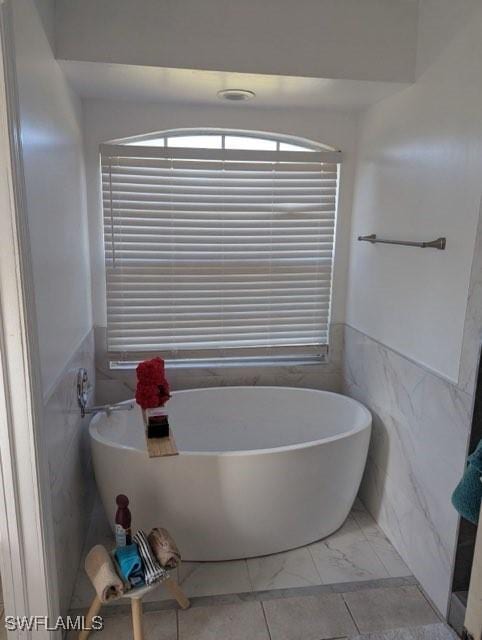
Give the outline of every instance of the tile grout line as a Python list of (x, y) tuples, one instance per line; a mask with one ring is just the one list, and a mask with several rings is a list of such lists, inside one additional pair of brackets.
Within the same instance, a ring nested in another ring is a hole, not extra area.
[[(246, 559), (248, 570), (248, 577), (251, 583), (253, 593), (278, 589), (310, 587), (317, 586), (321, 586), (323, 583), (315, 561), (309, 547), (316, 543), (309, 543), (309, 544), (283, 552), (266, 556), (250, 558)], [(298, 552), (307, 552), (307, 559), (310, 564), (311, 569), (314, 575), (314, 580), (301, 573), (297, 573), (295, 569), (286, 569), (283, 562), (281, 566), (270, 579), (263, 588), (256, 587), (256, 583), (254, 578), (251, 573), (250, 566), (250, 560), (257, 560), (262, 563), (265, 560), (277, 556), (285, 556)], [(303, 581), (303, 584), (288, 586), (289, 585), (278, 587), (274, 586), (274, 582), (279, 574), (284, 574)]]
[(308, 551), (316, 572), (320, 580), (320, 585), (324, 585), (325, 584), (322, 577), (321, 573), (315, 560), (313, 554), (311, 550), (311, 545), (310, 545), (306, 547)]
[[(356, 516), (353, 509), (350, 513), (351, 513), (362, 534), (366, 540), (369, 546), (382, 565), (386, 572), (389, 577), (395, 577), (397, 576), (392, 576), (388, 568), (383, 561), (383, 560), (377, 552), (375, 545), (373, 545)], [(367, 510), (368, 515), (372, 518), (375, 525), (378, 528), (376, 521), (372, 517)], [(390, 540), (389, 541), (387, 537), (388, 542), (393, 546)], [(382, 533), (380, 529), (381, 534)]]
[[(363, 536), (368, 543), (368, 545), (378, 559), (380, 563), (387, 573), (388, 578), (394, 578), (398, 576), (392, 576), (390, 571), (383, 561), (380, 555), (378, 555), (376, 547), (370, 540), (361, 524), (359, 522), (353, 507), (350, 513), (353, 517), (353, 519), (362, 533)], [(367, 513), (373, 521), (373, 523), (380, 533), (384, 535), (382, 531), (379, 527), (375, 519), (364, 505), (363, 506)], [(396, 549), (393, 546), (390, 540), (387, 539), (392, 548), (396, 553)]]
[(349, 616), (353, 623), (359, 635), (360, 633), (361, 635), (361, 631), (351, 611), (345, 598), (345, 594), (341, 592), (341, 596), (344, 604)]
[(266, 612), (265, 610), (263, 601), (260, 602), (264, 618), (268, 634), (269, 640), (272, 640), (271, 632), (267, 618)]
[(251, 577), (251, 572), (250, 574), (248, 559), (246, 558), (245, 557), (244, 562), (246, 566), (246, 570), (248, 578), (249, 583), (251, 588), (251, 591), (255, 592), (256, 590), (254, 586), (254, 583)]
[(418, 582), (415, 586), (421, 594), (422, 596), (427, 602), (439, 620), (440, 621), (448, 624), (448, 623), (443, 617), (440, 613), (435, 606), (432, 601), (425, 592), (421, 585)]
[[(380, 565), (381, 569), (387, 574), (383, 576), (373, 576), (367, 580), (389, 579), (395, 577), (391, 575), (389, 571), (376, 552), (374, 547), (368, 538), (359, 522), (353, 513), (353, 507), (344, 523), (342, 526), (343, 527), (350, 521), (356, 526), (356, 533), (360, 535), (360, 540), (364, 542), (368, 545), (368, 548)], [(319, 543), (330, 540), (331, 536), (330, 536), (319, 541)], [(317, 568), (318, 570), (318, 565), (314, 559), (313, 554), (311, 554)], [(326, 545), (329, 551), (331, 551), (330, 545)], [(321, 579), (321, 572), (319, 572), (320, 576)], [(323, 580), (321, 584), (324, 584)]]

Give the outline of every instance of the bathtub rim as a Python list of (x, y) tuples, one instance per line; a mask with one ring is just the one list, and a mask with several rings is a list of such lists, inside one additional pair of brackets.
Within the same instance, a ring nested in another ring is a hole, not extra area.
[[(336, 435), (300, 443), (275, 447), (247, 450), (223, 451), (179, 451), (179, 456), (209, 456), (214, 457), (223, 456), (248, 456), (281, 453), (309, 448), (347, 438), (367, 429), (371, 429), (373, 417), (371, 413), (367, 407), (357, 400), (341, 393), (316, 389), (270, 385), (231, 385), (227, 386), (205, 387), (173, 391), (172, 395), (179, 395), (196, 391), (227, 390), (233, 388), (255, 389), (302, 390), (343, 398), (346, 402), (362, 410), (364, 417), (360, 425)], [(101, 411), (93, 416), (89, 424), (89, 434), (90, 438), (106, 446), (116, 449), (142, 453), (147, 451), (137, 447), (115, 442), (101, 435), (98, 428), (99, 420), (108, 418), (107, 412)], [(117, 404), (128, 404), (136, 401), (135, 399), (129, 399)]]

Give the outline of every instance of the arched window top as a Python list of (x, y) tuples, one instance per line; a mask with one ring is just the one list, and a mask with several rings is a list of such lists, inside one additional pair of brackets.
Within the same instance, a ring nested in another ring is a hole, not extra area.
[(307, 139), (293, 136), (255, 131), (217, 129), (211, 128), (196, 129), (191, 128), (184, 128), (164, 131), (145, 135), (126, 138), (114, 142), (118, 144), (152, 147), (159, 147), (240, 150), (265, 151), (333, 151), (335, 148)]

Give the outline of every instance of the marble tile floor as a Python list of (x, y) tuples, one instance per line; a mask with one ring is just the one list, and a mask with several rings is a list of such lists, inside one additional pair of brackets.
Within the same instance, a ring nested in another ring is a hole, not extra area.
[[(144, 616), (144, 631), (146, 640), (346, 640), (456, 640), (457, 636), (442, 622), (416, 585), (371, 589), (361, 588), (354, 591), (335, 593), (320, 593), (313, 595), (281, 597), (233, 602), (223, 602), (223, 596), (212, 597), (210, 604), (202, 605), (196, 597), (191, 608), (185, 611), (172, 609), (156, 611), (145, 611)], [(92, 633), (91, 640), (132, 640), (131, 617), (118, 611), (116, 615), (104, 617), (104, 630)], [(299, 592), (303, 589), (292, 589)]]
[[(359, 500), (357, 500), (345, 524), (336, 532), (327, 538), (307, 546), (274, 555), (226, 562), (183, 562), (175, 576), (188, 597), (203, 597), (236, 594), (245, 594), (299, 588), (309, 592), (310, 588), (325, 586), (331, 591), (337, 591), (336, 585), (353, 584), (361, 582), (405, 578), (411, 575), (410, 571)], [(112, 548), (113, 542), (112, 535), (99, 502), (94, 510), (88, 533), (85, 551), (100, 543)], [(85, 574), (82, 561), (71, 603), (71, 609), (76, 611), (86, 608), (93, 599), (93, 590)], [(161, 605), (168, 599), (167, 592), (161, 587), (150, 594), (144, 602), (155, 602)], [(121, 600), (111, 606), (123, 606), (125, 601)]]

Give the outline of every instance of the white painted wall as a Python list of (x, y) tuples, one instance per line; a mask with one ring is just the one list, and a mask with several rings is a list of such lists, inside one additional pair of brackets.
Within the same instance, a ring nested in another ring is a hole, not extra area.
[(57, 0), (57, 54), (60, 59), (93, 61), (180, 68), (244, 72), (327, 78), (346, 78), (360, 80), (412, 81), (414, 72), (417, 11), (417, 0), (297, 0), (242, 0), (171, 0), (160, 2), (156, 0), (81, 0)]
[[(93, 480), (88, 443), (87, 418), (82, 421), (76, 406), (76, 380), (78, 367), (87, 367), (91, 383), (95, 383), (88, 234), (80, 102), (70, 90), (52, 52), (47, 35), (51, 4), (46, 0), (14, 0), (13, 11), (21, 132), (34, 286), (44, 400), (43, 415), (39, 417), (44, 445), (49, 454), (50, 486), (42, 489), (51, 493), (54, 540), (60, 610), (63, 615), (67, 614), (81, 556), (93, 494)], [(38, 13), (36, 4), (43, 10), (42, 15)]]
[(353, 114), (338, 112), (325, 112), (315, 109), (291, 109), (265, 110), (245, 105), (241, 107), (230, 104), (214, 107), (202, 107), (194, 105), (153, 104), (133, 103), (124, 101), (108, 101), (86, 100), (84, 104), (84, 129), (88, 194), (89, 226), (93, 285), (94, 325), (106, 326), (105, 279), (99, 160), (99, 144), (113, 139), (174, 128), (191, 127), (221, 127), (264, 131), (296, 135), (312, 139), (342, 150), (344, 154), (342, 169), (337, 232), (332, 321), (343, 322), (345, 301), (347, 254), (351, 209), (354, 160), (354, 147), (356, 140), (356, 118)]
[(40, 17), (32, 0), (15, 0), (14, 6), (14, 37), (16, 52), (23, 152), (39, 338), (43, 392), (46, 396), (53, 389), (67, 363), (92, 327), (88, 236), (80, 102), (70, 90), (54, 57)]
[[(457, 383), (469, 280), (482, 188), (482, 14), (481, 2), (476, 0), (422, 0), (420, 4), (419, 41), (417, 59), (417, 80), (414, 85), (370, 108), (364, 116), (361, 123), (354, 205), (347, 315), (347, 323), (406, 356)], [(416, 240), (431, 239), (443, 235), (447, 237), (447, 248), (445, 252), (359, 243), (355, 239), (357, 235), (371, 233), (386, 237)]]

